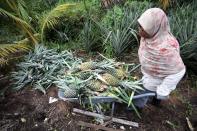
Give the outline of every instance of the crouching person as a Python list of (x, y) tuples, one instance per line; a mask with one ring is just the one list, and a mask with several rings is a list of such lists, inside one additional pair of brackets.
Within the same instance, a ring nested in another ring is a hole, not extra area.
[[(157, 96), (153, 99), (153, 103), (158, 104), (160, 103), (160, 100), (168, 99), (171, 92), (175, 89), (177, 85), (184, 75), (186, 70), (183, 62), (180, 55), (179, 44), (175, 37), (174, 37), (170, 31), (170, 26), (166, 15), (162, 9), (156, 8), (150, 8), (143, 13), (138, 20), (139, 26), (139, 33), (141, 37), (139, 50), (138, 51), (139, 58), (141, 66), (141, 71), (143, 75), (143, 85), (146, 90), (139, 93), (155, 92)], [(144, 98), (133, 101), (135, 105), (142, 109), (147, 102), (149, 98), (145, 96)]]

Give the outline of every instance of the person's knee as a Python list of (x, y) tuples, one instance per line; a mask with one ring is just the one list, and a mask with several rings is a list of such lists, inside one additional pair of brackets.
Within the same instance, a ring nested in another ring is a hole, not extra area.
[(147, 104), (149, 97), (144, 97), (142, 98), (141, 98), (133, 100), (134, 105), (139, 108), (145, 108), (143, 107)]

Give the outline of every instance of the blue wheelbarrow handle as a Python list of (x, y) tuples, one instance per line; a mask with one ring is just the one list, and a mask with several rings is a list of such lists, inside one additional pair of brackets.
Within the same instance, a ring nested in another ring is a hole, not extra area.
[[(94, 96), (96, 97), (91, 97), (91, 102), (94, 103), (107, 103), (116, 102), (120, 102), (119, 100), (113, 97), (109, 96), (110, 97), (104, 96)], [(58, 92), (58, 97), (63, 100), (65, 101), (76, 102), (77, 102), (78, 104), (79, 100), (78, 98), (66, 98), (65, 99), (64, 94), (60, 89)], [(146, 94), (142, 94), (133, 96), (133, 99), (137, 99), (145, 97), (154, 96), (157, 94), (153, 93), (144, 93)], [(89, 103), (90, 101), (89, 99), (85, 99), (84, 102), (85, 103)]]
[(137, 99), (145, 97), (156, 96), (156, 93), (144, 93), (146, 94), (142, 94), (133, 96), (133, 99)]

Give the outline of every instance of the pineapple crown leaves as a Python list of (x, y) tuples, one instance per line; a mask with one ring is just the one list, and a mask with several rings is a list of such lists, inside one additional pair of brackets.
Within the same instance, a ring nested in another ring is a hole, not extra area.
[(131, 106), (132, 106), (132, 107), (140, 119), (141, 117), (139, 113), (136, 108), (132, 102), (135, 91), (132, 91), (130, 94), (120, 87), (115, 88), (111, 89), (110, 93), (112, 97), (116, 98), (117, 99), (121, 102), (123, 102), (129, 105), (128, 106), (128, 107)]
[(111, 61), (104, 60), (100, 62), (97, 62), (96, 67), (98, 70), (97, 71), (101, 70), (106, 71), (115, 70), (116, 67), (115, 62)]
[(110, 59), (99, 53), (98, 54), (103, 58), (105, 58), (103, 59), (111, 63), (115, 63), (115, 60), (114, 59)]
[(140, 85), (142, 84), (141, 81), (122, 81), (121, 80), (120, 85), (126, 89), (137, 90), (144, 90)]
[(69, 88), (70, 88), (66, 82), (65, 83), (65, 79), (57, 79), (59, 80), (52, 82), (58, 86), (56, 87), (58, 87), (65, 90)]
[(27, 85), (27, 84), (31, 84), (35, 89), (38, 89), (45, 93), (41, 87), (43, 87), (45, 89), (49, 88), (53, 82), (57, 80), (57, 76), (64, 74), (64, 68), (67, 67), (64, 63), (64, 60), (73, 61), (75, 61), (75, 59), (72, 54), (68, 51), (65, 51), (58, 54), (54, 49), (48, 49), (42, 45), (36, 45), (35, 48), (35, 50), (29, 53), (30, 54), (26, 56), (24, 62), (19, 63), (17, 66), (19, 70), (17, 72), (13, 72), (12, 74), (12, 78), (15, 82), (13, 84), (15, 89), (20, 89)]
[(128, 100), (129, 96), (126, 92), (125, 90), (124, 90), (120, 87), (110, 87), (108, 90), (108, 95), (113, 97), (120, 101), (121, 102), (128, 103)]
[(115, 68), (113, 64), (113, 63), (106, 61), (101, 61), (103, 62), (99, 62), (97, 65), (98, 68), (104, 69)]
[[(46, 93), (46, 89), (47, 89), (53, 84), (54, 84), (58, 87), (68, 92), (73, 92), (71, 91), (78, 93), (78, 91), (82, 92), (87, 91), (91, 94), (88, 88), (86, 88), (89, 83), (94, 80), (98, 80), (101, 82), (106, 83), (103, 85), (109, 85), (109, 83), (104, 79), (103, 78), (102, 73), (106, 73), (106, 69), (114, 70), (117, 66), (126, 64), (118, 63), (118, 64), (113, 60), (105, 59), (101, 62), (97, 61), (97, 62), (92, 61), (97, 67), (98, 68), (89, 70), (81, 71), (80, 71), (76, 73), (67, 73), (65, 76), (65, 68), (69, 71), (74, 67), (76, 67), (82, 63), (82, 59), (78, 58), (75, 58), (72, 53), (73, 52), (66, 51), (59, 53), (58, 53), (53, 49), (48, 49), (42, 45), (36, 45), (35, 50), (31, 52), (25, 57), (25, 61), (18, 64), (19, 71), (17, 72), (13, 72), (12, 76), (15, 81), (15, 89), (20, 89), (27, 85), (28, 84), (33, 85), (34, 89), (38, 89), (44, 93)], [(118, 86), (123, 86), (120, 84), (125, 83), (122, 85), (126, 88), (134, 90), (139, 88), (140, 90), (140, 87), (138, 87), (140, 82), (131, 82), (123, 81), (125, 82), (119, 81), (117, 78), (118, 82)]]
[(75, 87), (74, 88), (78, 89), (82, 87), (84, 87), (85, 84), (92, 79), (93, 79), (93, 76), (91, 76), (85, 80), (83, 80), (77, 77), (75, 77), (71, 75), (67, 75), (62, 78), (57, 79), (59, 80), (52, 82), (58, 85), (57, 86), (61, 87), (59, 88), (66, 86), (66, 87), (71, 85)]
[(91, 80), (93, 77), (94, 76), (91, 76), (85, 80), (82, 80), (76, 77), (73, 77), (72, 82), (70, 83), (74, 83), (76, 85), (82, 84), (87, 82)]
[(99, 67), (105, 69), (112, 69), (112, 70), (116, 68), (117, 67), (127, 65), (125, 63), (121, 62), (117, 62), (113, 59), (110, 59), (106, 57), (99, 53), (98, 53), (103, 59), (104, 57), (104, 60), (100, 62), (97, 62), (97, 67)]
[(102, 78), (102, 76), (96, 73), (94, 73), (94, 74), (96, 78), (97, 79), (105, 83), (105, 84), (109, 85), (109, 84), (106, 80)]
[(37, 89), (44, 93), (45, 95), (46, 93), (45, 88), (38, 82), (37, 81), (34, 85), (35, 89)]

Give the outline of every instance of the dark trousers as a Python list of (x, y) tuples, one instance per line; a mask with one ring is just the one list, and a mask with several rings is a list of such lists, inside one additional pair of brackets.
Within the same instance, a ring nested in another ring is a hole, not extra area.
[[(143, 108), (148, 102), (152, 102), (150, 103), (157, 106), (158, 105), (159, 105), (161, 100), (159, 100), (155, 97), (157, 96), (146, 96), (141, 98), (135, 99), (133, 101), (134, 105), (139, 108)], [(157, 93), (152, 91), (145, 89), (142, 91), (136, 92), (135, 96), (136, 95), (137, 95), (149, 93)]]

